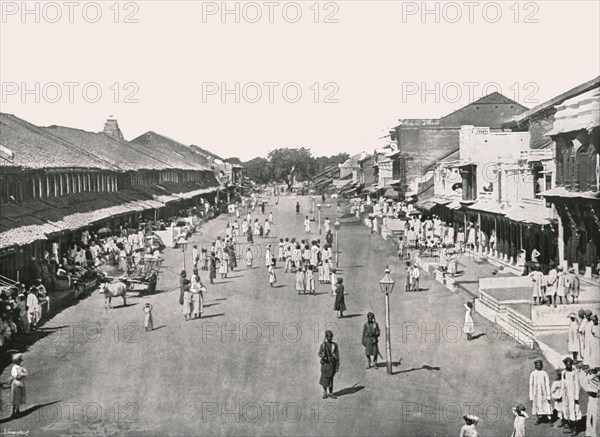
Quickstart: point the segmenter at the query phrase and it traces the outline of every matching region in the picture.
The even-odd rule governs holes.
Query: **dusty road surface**
[[[276,288],[270,288],[264,260],[264,245],[269,242],[276,246],[280,237],[305,238],[303,220],[311,198],[283,195],[277,207],[271,198],[264,217],[273,211],[275,220],[271,239],[257,239],[255,268],[247,270],[242,259],[228,278],[209,286],[203,319],[185,321],[178,303],[178,274],[181,269],[181,253],[176,249],[166,249],[157,291],[153,296],[130,297],[125,308],[118,299],[113,309],[105,312],[103,297],[97,292],[57,315],[45,325],[44,335],[25,352],[23,365],[28,369],[26,410],[22,417],[10,420],[9,391],[2,390],[2,430],[29,431],[30,436],[69,435],[155,435],[188,436],[196,435],[327,436],[455,436],[460,432],[463,414],[472,413],[482,418],[478,426],[482,436],[510,436],[513,418],[510,408],[516,401],[528,404],[528,376],[539,353],[522,348],[475,314],[477,339],[468,343],[462,333],[465,295],[453,294],[422,273],[420,293],[404,293],[404,266],[396,259],[394,248],[356,221],[345,219],[339,234],[341,275],[346,287],[347,318],[337,320],[329,285],[317,284],[317,295],[298,295],[294,288],[293,276],[278,266]],[[388,375],[381,358],[379,370],[367,369],[360,337],[367,312],[373,311],[383,331],[385,321],[384,298],[378,284],[388,263],[396,283],[391,299],[393,375]],[[335,379],[336,400],[320,398],[318,349],[325,329],[331,329],[340,348],[341,364]],[[204,244],[224,234],[226,214],[203,226],[192,240]],[[533,426],[533,418],[527,426],[527,436],[563,435],[545,425]],[[155,331],[144,332],[142,304],[152,303]],[[321,217],[337,218],[336,206],[325,206]],[[294,205],[299,199],[303,212],[296,216]],[[188,271],[191,261],[191,245],[187,252]],[[385,358],[384,335],[379,342]],[[315,221],[311,238],[318,238]],[[9,374],[6,368],[1,379],[6,382]],[[204,282],[208,282],[206,271],[200,273]]]

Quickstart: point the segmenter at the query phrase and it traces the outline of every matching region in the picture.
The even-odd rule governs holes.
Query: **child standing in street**
[[[466,309],[463,331],[467,336],[467,340],[469,341],[473,338],[472,337],[474,330],[474,323],[472,318],[471,313],[473,306],[472,302],[468,302],[464,305],[465,311]]]
[[[142,308],[144,312],[144,327],[146,331],[152,331],[153,329],[153,323],[152,312],[151,312],[153,307],[150,303],[146,303]]]
[[[253,262],[253,257],[250,246],[249,248],[248,246],[247,251],[245,256],[246,264],[247,268],[252,268]]]
[[[521,404],[517,404],[516,406],[512,408],[513,413],[515,416],[514,425],[514,429],[511,437],[525,437],[525,420],[529,417],[525,411],[525,407]]]
[[[276,258],[272,258],[271,264],[268,267],[269,278],[269,282],[271,287],[274,287],[274,283],[276,283],[276,276],[274,271],[275,259]]]
[[[405,279],[405,292],[410,292],[412,289],[412,273],[411,264],[408,260],[406,264]]]

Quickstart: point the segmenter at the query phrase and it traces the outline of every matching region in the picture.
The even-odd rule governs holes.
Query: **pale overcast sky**
[[[278,147],[308,147],[316,156],[373,149],[399,118],[438,118],[480,97],[485,83],[489,93],[497,83],[504,95],[531,107],[600,74],[599,1],[477,2],[470,11],[468,2],[431,2],[426,5],[432,12],[422,17],[422,2],[367,1],[309,2],[228,2],[228,9],[239,8],[239,24],[234,13],[221,17],[222,2],[120,2],[76,2],[71,11],[65,2],[28,2],[31,13],[23,15],[22,2],[3,1],[0,46],[1,109],[39,125],[64,125],[98,132],[109,115],[115,115],[127,140],[151,130],[188,144],[197,144],[225,157],[237,156],[246,161]],[[221,96],[222,82],[231,89],[240,83],[239,104],[233,94]],[[289,103],[283,98],[294,99],[297,86],[303,93],[298,103]],[[273,102],[269,102],[269,82],[275,82]],[[69,99],[69,82],[76,82],[72,103]],[[257,88],[250,83],[258,83],[263,96],[254,104]],[[96,83],[103,95],[94,103]],[[423,85],[434,92],[425,95]],[[303,14],[294,24],[299,10]]]

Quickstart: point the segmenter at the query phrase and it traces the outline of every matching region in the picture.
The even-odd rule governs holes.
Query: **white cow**
[[[105,305],[112,309],[111,302],[112,298],[121,296],[123,300],[123,306],[126,306],[126,294],[128,290],[128,286],[123,282],[116,282],[112,283],[102,283],[100,287],[99,292],[104,294],[105,298]]]

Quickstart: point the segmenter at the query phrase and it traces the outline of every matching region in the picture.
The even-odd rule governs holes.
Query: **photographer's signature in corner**
[[[29,436],[29,430],[13,430],[5,428],[0,431],[0,435],[5,436]]]

